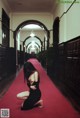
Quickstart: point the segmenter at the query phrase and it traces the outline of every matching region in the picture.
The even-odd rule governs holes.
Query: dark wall
[[[12,74],[14,74],[16,71],[16,60],[15,57],[16,59],[15,53],[15,49],[13,48],[8,48],[1,45],[0,46],[0,80],[8,77]]]
[[[58,46],[58,50],[59,54],[57,60],[58,60],[58,64],[56,61],[57,68],[56,68],[53,73],[57,73],[56,74],[55,78],[53,78],[53,81],[57,82],[55,83],[57,84],[63,87],[61,88],[65,90],[67,95],[73,100],[71,101],[75,101],[75,104],[80,107],[80,37],[77,37],[73,39],[64,43],[59,44]]]

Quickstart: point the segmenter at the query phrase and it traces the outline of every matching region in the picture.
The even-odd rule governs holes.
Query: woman
[[[21,110],[26,110],[31,109],[37,106],[42,107],[42,102],[44,101],[40,100],[41,96],[41,92],[39,88],[40,79],[38,71],[37,71],[31,62],[26,62],[24,65],[23,72],[24,70],[24,79],[27,80],[27,84],[29,88],[29,91],[25,91],[18,94],[17,93],[17,98],[24,99],[24,101],[22,105]]]

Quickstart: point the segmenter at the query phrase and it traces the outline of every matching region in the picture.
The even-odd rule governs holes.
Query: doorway
[[[14,33],[14,45],[16,52],[16,64],[17,66],[20,62],[19,61],[19,57],[22,57],[22,56],[19,55],[21,54],[23,55],[23,64],[25,59],[24,58],[25,57],[24,54],[27,53],[36,53],[40,52],[45,49],[47,50],[49,46],[49,35],[50,37],[49,31],[45,25],[39,21],[35,20],[27,20],[29,21],[25,21],[20,24],[16,29]],[[44,41],[45,38],[45,43]],[[39,40],[40,38],[40,42]]]

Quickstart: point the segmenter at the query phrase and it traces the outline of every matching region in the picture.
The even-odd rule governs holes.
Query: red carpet
[[[2,99],[0,101],[0,109],[3,108],[9,108],[10,110],[10,118],[80,118],[80,114],[76,111],[74,109],[71,105],[67,100],[60,92],[55,86],[49,78],[46,73],[41,67],[40,65],[37,65],[41,72],[41,81],[40,86],[42,93],[42,98],[44,102],[44,107],[42,108],[35,108],[31,110],[26,111],[22,111],[20,110],[20,106],[22,102],[22,100],[18,100],[16,97],[16,94],[22,91],[27,90],[28,90],[27,85],[26,87],[26,83],[24,83],[23,75],[23,71],[21,70],[20,72],[9,89]]]

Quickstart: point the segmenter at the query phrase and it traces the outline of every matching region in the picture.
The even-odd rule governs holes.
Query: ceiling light
[[[35,35],[32,31],[30,35],[32,37],[34,37]]]

